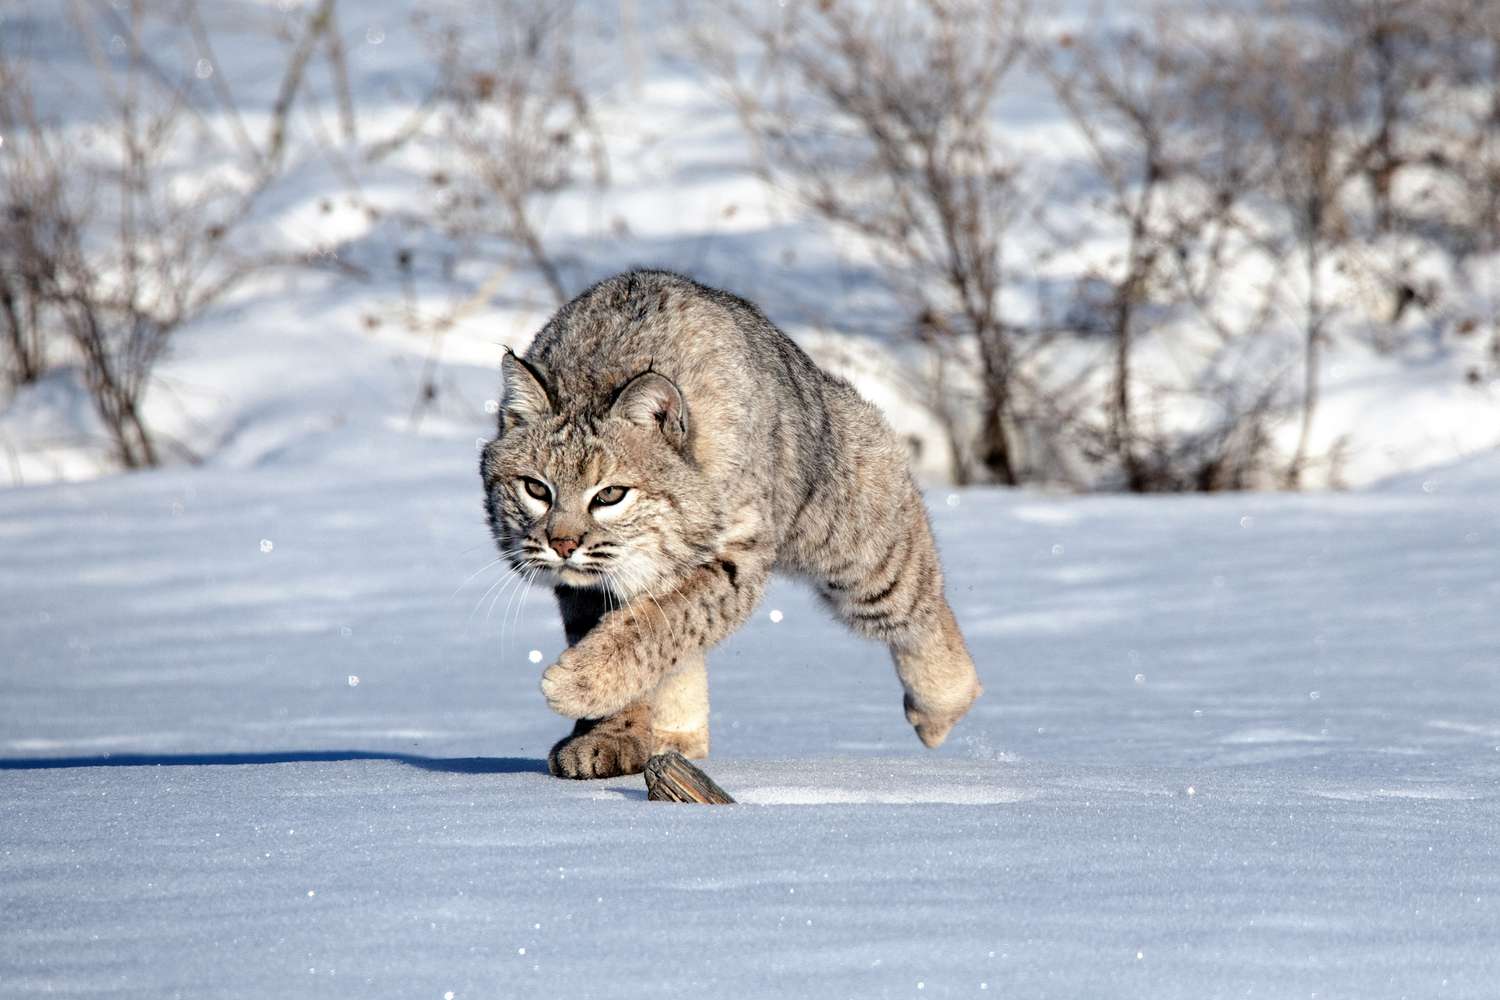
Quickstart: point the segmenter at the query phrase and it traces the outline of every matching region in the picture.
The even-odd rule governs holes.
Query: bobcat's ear
[[[518,424],[530,422],[546,416],[554,412],[551,396],[540,370],[507,349],[502,359],[503,397],[500,413],[500,432],[503,434]]]
[[[674,449],[680,450],[686,445],[688,430],[686,406],[678,388],[671,380],[657,372],[647,371],[634,377],[618,391],[610,414],[644,427],[657,426]]]

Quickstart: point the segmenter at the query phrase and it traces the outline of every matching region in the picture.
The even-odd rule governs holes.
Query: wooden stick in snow
[[[728,804],[736,801],[703,772],[674,749],[651,757],[645,765],[644,774],[649,800],[709,804]]]

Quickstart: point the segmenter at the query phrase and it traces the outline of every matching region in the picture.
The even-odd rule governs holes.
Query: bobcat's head
[[[622,381],[611,401],[557,399],[544,371],[508,352],[503,362],[504,392],[497,437],[484,448],[481,464],[490,529],[505,559],[542,585],[607,588],[622,599],[656,590],[706,557],[719,520],[709,483],[690,458],[687,407],[675,383],[659,373],[646,370]]]

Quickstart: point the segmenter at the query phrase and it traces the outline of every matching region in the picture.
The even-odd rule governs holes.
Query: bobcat
[[[924,744],[937,747],[982,691],[945,593],[929,522],[901,445],[876,411],[845,382],[824,372],[750,303],[669,272],[637,271],[602,281],[563,307],[538,334],[524,357],[506,353],[498,434],[483,451],[481,467],[490,530],[510,566],[556,589],[569,648],[542,674],[541,689],[549,705],[576,725],[548,754],[551,773],[568,778],[599,778],[638,772],[651,754],[670,748],[698,758],[708,754],[708,699],[704,652],[748,619],[774,568],[809,579],[836,615],[860,635],[887,642],[905,693],[905,714]]]

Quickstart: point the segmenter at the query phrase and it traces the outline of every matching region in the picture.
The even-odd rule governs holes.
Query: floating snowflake
[[[274,548],[274,543],[269,539],[261,539],[259,543],[259,549],[264,554],[268,554],[272,552]]]

